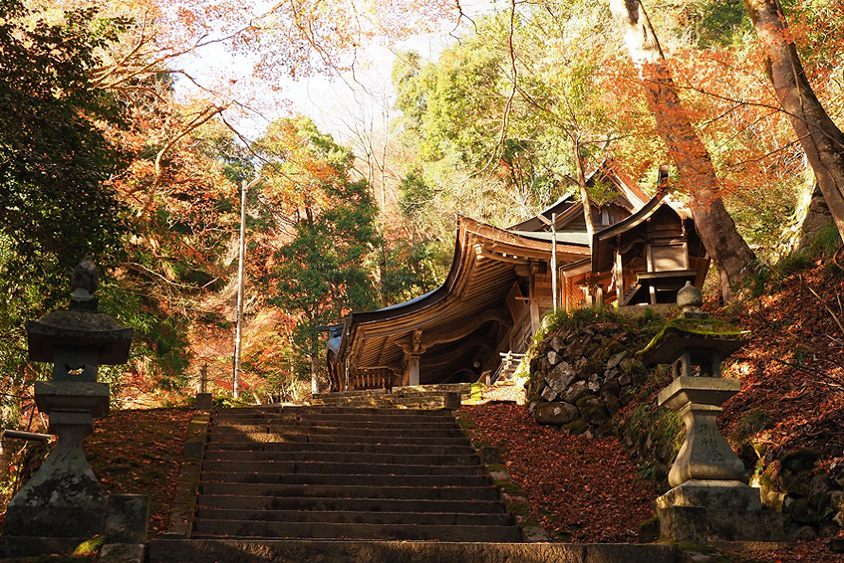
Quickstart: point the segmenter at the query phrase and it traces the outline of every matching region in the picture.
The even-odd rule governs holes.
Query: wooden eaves
[[[353,313],[347,316],[338,352],[338,360],[352,366],[368,369],[389,369],[398,375],[411,355],[423,355],[423,383],[442,377],[447,378],[458,360],[462,361],[475,350],[476,362],[485,362],[497,354],[496,343],[515,323],[505,304],[506,297],[517,280],[547,266],[551,253],[551,241],[520,235],[459,215],[455,250],[451,268],[443,286],[413,300],[379,310]],[[558,260],[567,262],[589,257],[588,245],[557,243]]]

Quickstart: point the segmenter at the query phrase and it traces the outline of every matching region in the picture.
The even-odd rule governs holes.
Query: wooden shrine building
[[[327,357],[332,390],[379,388],[387,378],[397,385],[473,382],[497,370],[504,354],[525,352],[542,319],[554,306],[553,286],[556,268],[557,306],[568,309],[597,304],[632,306],[669,302],[687,279],[701,287],[709,263],[689,213],[669,196],[651,198],[636,185],[627,185],[607,169],[599,169],[588,181],[600,181],[616,194],[606,203],[592,206],[596,232],[589,243],[582,203],[569,194],[535,216],[504,230],[466,217],[458,217],[456,244],[451,268],[442,286],[413,300],[382,309],[348,314],[342,324],[334,325],[328,343]]]

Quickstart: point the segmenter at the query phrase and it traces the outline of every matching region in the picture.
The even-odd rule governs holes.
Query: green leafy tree
[[[373,308],[376,302],[376,291],[370,275],[370,261],[373,248],[379,243],[375,223],[377,211],[369,186],[365,180],[351,180],[350,173],[353,157],[350,150],[335,143],[330,135],[320,133],[309,118],[299,117],[275,121],[255,146],[268,161],[261,173],[266,179],[264,193],[281,215],[279,224],[286,227],[279,234],[283,241],[274,253],[275,265],[269,273],[269,287],[275,296],[271,301],[296,319],[292,340],[299,350],[301,358],[309,363],[312,380],[315,384],[320,365],[321,349],[319,326],[334,322],[348,312]]]
[[[63,23],[51,24],[39,19],[16,0],[1,0],[0,5],[0,124],[0,233],[8,239],[16,252],[31,259],[54,259],[62,266],[70,266],[86,252],[113,253],[118,246],[121,227],[118,201],[105,181],[120,166],[120,154],[107,141],[95,122],[102,119],[117,124],[119,109],[110,96],[92,85],[88,74],[98,63],[96,52],[117,39],[126,22],[122,20],[97,20],[93,9],[66,12]]]
[[[121,155],[107,140],[96,122],[118,126],[120,111],[112,98],[91,83],[88,73],[98,64],[97,51],[116,41],[128,22],[120,19],[98,19],[93,9],[67,11],[61,18],[48,21],[16,0],[0,0],[0,291],[4,297],[4,306],[0,308],[0,368],[4,372],[3,418],[12,424],[22,408],[18,397],[26,392],[28,381],[40,375],[40,370],[27,365],[24,320],[35,318],[65,301],[69,294],[70,269],[87,253],[94,254],[100,263],[113,263],[120,249],[121,207],[107,180],[121,165]]]

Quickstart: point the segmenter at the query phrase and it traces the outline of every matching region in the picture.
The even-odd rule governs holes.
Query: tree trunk
[[[806,76],[794,44],[788,38],[787,27],[780,4],[775,0],[745,0],[758,37],[766,55],[767,70],[782,108],[787,114],[816,177],[816,181],[825,199],[840,234],[844,239],[844,134],[830,118],[816,96]]]
[[[782,254],[802,251],[810,247],[822,229],[834,223],[831,213],[823,195],[812,173],[810,181],[806,183],[798,199],[798,203],[793,219],[793,223],[784,229],[785,236],[783,243],[778,249]]]
[[[591,249],[595,230],[592,210],[591,199],[588,193],[583,165],[583,161],[581,157],[580,146],[579,140],[575,134],[572,135],[573,149],[573,154],[576,165],[578,186],[583,206],[584,216],[590,249]]]
[[[631,57],[640,70],[640,75],[644,82],[647,101],[655,118],[657,131],[665,143],[672,159],[677,167],[680,180],[688,195],[697,230],[706,249],[719,271],[722,296],[729,301],[733,288],[751,272],[749,267],[756,257],[736,229],[735,224],[725,207],[720,192],[719,184],[709,153],[694,129],[683,107],[669,70],[664,65],[664,56],[641,2],[637,0],[610,0],[611,11],[622,30]]]
[[[318,370],[317,364],[316,355],[312,352],[309,357],[310,361],[311,373],[311,391],[313,395],[319,393]]]

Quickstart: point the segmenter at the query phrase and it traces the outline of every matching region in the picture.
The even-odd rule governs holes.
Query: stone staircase
[[[614,561],[660,563],[677,561],[675,549],[666,546],[539,544],[526,543],[475,453],[448,409],[421,410],[394,404],[389,408],[359,408],[344,406],[257,407],[219,410],[212,418],[204,450],[195,513],[187,533],[165,535],[148,542],[148,562],[296,562],[346,563],[355,562],[423,563],[480,562],[485,563]],[[359,395],[346,398],[357,404]]]
[[[241,409],[219,412],[213,419],[203,465],[201,490],[192,537],[252,537],[347,538],[390,540],[520,541],[520,534],[498,500],[498,492],[489,482],[456,422],[447,411],[327,408]]]
[[[522,536],[465,437],[449,410],[377,409],[342,407],[259,407],[221,410],[213,416],[206,446],[191,539],[277,539],[472,542],[522,542]],[[150,547],[150,561],[170,561],[164,554],[169,540],[154,540]]]
[[[433,409],[452,408],[459,407],[461,399],[468,399],[471,395],[471,383],[395,387],[392,391],[366,389],[342,392],[314,394],[310,403],[315,406],[337,406],[363,408]]]

